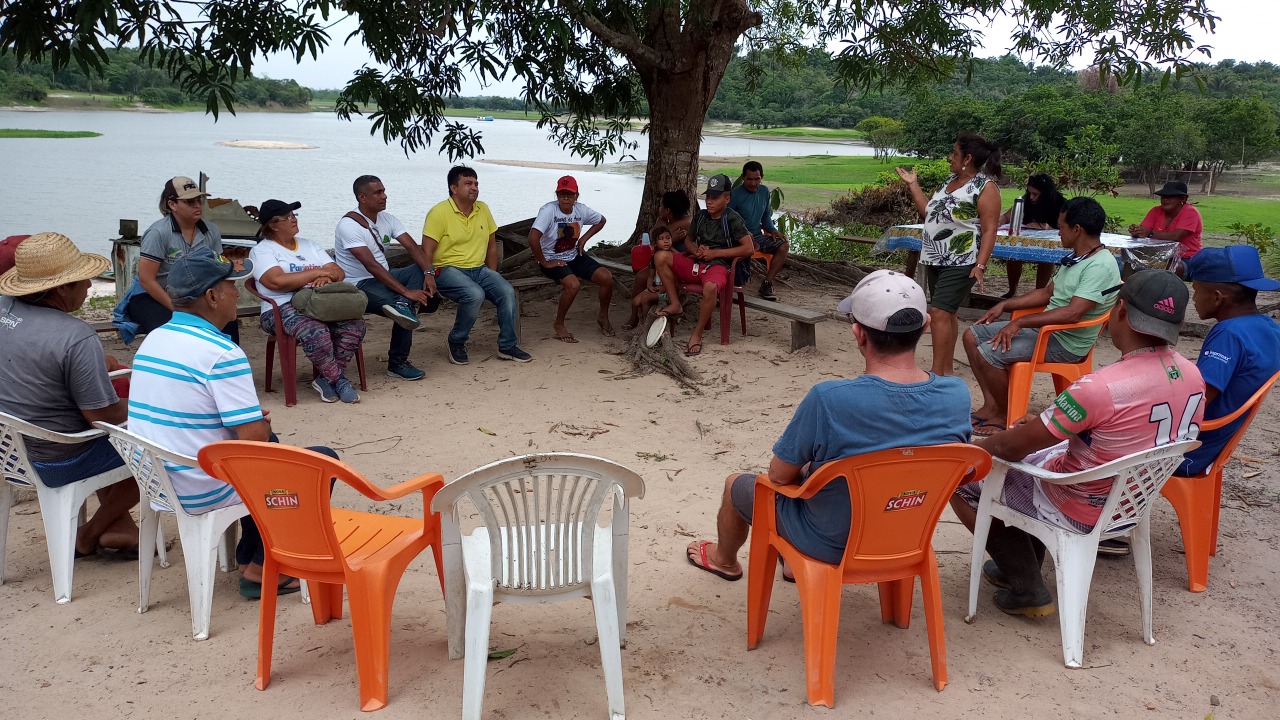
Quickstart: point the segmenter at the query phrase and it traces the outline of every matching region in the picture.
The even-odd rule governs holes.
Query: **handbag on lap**
[[[317,288],[304,288],[294,292],[291,303],[299,313],[322,322],[332,322],[359,319],[363,316],[368,301],[365,293],[349,282],[332,282]]]

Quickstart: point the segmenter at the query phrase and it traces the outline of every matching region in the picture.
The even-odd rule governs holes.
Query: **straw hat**
[[[15,265],[13,269],[0,276],[0,295],[21,296],[34,294],[66,284],[93,278],[110,268],[110,261],[99,255],[82,253],[67,236],[49,232],[30,236],[19,245],[15,253]]]

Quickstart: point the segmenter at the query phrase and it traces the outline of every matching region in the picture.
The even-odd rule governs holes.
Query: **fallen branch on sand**
[[[656,318],[651,312],[632,332],[620,354],[630,362],[631,369],[610,377],[610,380],[628,379],[645,376],[656,370],[670,377],[683,387],[698,395],[702,394],[699,384],[703,377],[689,363],[684,356],[682,344],[676,343],[670,334],[665,334],[659,342],[652,348],[647,347],[645,342],[650,327]],[[686,314],[691,306],[696,314],[696,303],[685,303]],[[668,323],[672,322],[676,318],[669,318]]]

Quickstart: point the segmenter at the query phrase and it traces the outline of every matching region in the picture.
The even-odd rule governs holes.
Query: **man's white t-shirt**
[[[407,231],[401,222],[393,215],[384,211],[378,214],[376,221],[371,220],[357,209],[352,211],[364,217],[371,229],[366,229],[354,220],[345,216],[339,220],[335,230],[335,260],[346,275],[346,281],[354,284],[374,277],[350,252],[350,248],[367,247],[377,262],[390,269],[382,246],[392,242]]]
[[[291,251],[273,240],[263,239],[251,251],[249,256],[253,266],[253,276],[260,294],[273,300],[280,305],[291,302],[294,291],[274,291],[263,285],[261,278],[270,269],[278,267],[286,273],[291,273],[320,268],[334,261],[315,241],[296,236],[297,247],[296,251]],[[266,312],[270,309],[270,305],[263,301],[261,311]]]
[[[546,260],[572,261],[578,255],[577,246],[583,227],[599,224],[604,219],[600,213],[581,203],[574,203],[571,212],[567,213],[562,212],[557,201],[551,201],[540,208],[532,227],[542,232],[540,244]]]

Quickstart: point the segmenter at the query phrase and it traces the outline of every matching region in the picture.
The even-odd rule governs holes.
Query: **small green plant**
[[[1280,243],[1277,239],[1275,231],[1270,226],[1261,226],[1258,222],[1247,225],[1237,222],[1231,224],[1232,235],[1240,237],[1244,242],[1257,248],[1260,254],[1264,256],[1275,250]]]

